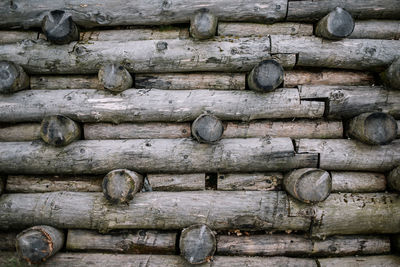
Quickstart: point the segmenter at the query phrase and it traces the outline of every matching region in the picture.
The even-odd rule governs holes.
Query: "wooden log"
[[[304,168],[292,171],[284,176],[283,180],[283,184],[286,191],[292,196],[298,200],[307,203],[312,203],[324,201],[330,194],[332,186],[332,180],[330,174],[326,171],[320,169],[314,168]]]
[[[135,194],[142,189],[143,183],[143,176],[133,171],[125,169],[118,169],[110,172],[104,177],[102,184],[103,189],[103,193],[106,199],[110,201],[111,203],[116,204],[126,203],[133,199]]]
[[[392,63],[391,64],[381,75],[381,77],[387,86],[393,89],[400,89],[400,57]]]
[[[72,75],[60,76],[54,75],[56,76],[45,75],[47,76],[30,76],[30,89],[40,90],[69,89],[83,88],[88,89],[105,89],[100,83],[97,76],[83,75]]]
[[[163,232],[147,230],[113,232],[109,234],[99,234],[98,232],[89,230],[80,230],[70,229],[67,236],[66,249],[73,251],[101,251],[119,253],[132,253],[136,254],[140,253],[169,254],[175,254],[176,246],[177,233],[173,232]]]
[[[349,0],[345,1],[337,0],[320,0],[316,1],[310,0],[305,0],[301,1],[289,1],[288,6],[287,20],[292,21],[315,21],[320,19],[336,7],[341,7],[348,11],[355,19],[400,19],[400,4],[395,0],[383,0],[379,1],[371,0],[365,0],[361,2],[356,0]]]
[[[353,33],[347,38],[356,39],[393,39],[397,40],[400,39],[400,22],[395,20],[363,20],[359,21],[356,21]]]
[[[190,34],[194,39],[201,40],[207,39],[212,37],[216,35],[217,27],[218,23],[218,19],[211,11],[206,8],[202,8],[193,15],[190,20]]]
[[[298,204],[289,200],[285,192],[275,191],[210,191],[170,192],[149,192],[137,194],[134,199],[127,205],[110,205],[101,193],[59,192],[35,194],[5,194],[0,197],[0,229],[21,228],[44,222],[55,227],[59,227],[71,229],[95,229],[103,232],[113,229],[181,229],[196,224],[206,224],[214,230],[244,229],[261,230],[299,230],[308,231],[310,226],[310,218],[304,215],[304,210],[297,208]],[[390,216],[386,216],[379,221],[392,220]],[[381,205],[382,211],[389,209]],[[391,227],[389,225],[380,227]]]
[[[282,173],[251,173],[247,174],[239,173],[224,174],[218,173],[217,190],[230,191],[240,190],[255,191],[264,191],[279,190],[281,187],[283,177]]]
[[[326,170],[349,171],[371,171],[384,172],[389,171],[400,164],[400,140],[393,141],[390,145],[376,146],[370,146],[354,140],[334,139],[327,140],[315,139],[301,139],[296,141],[297,153],[319,153],[320,161],[319,167]]]
[[[370,113],[364,113],[357,116],[351,119],[349,123],[348,134],[349,136],[358,140],[364,143],[372,145],[384,145],[388,144],[396,138],[398,130],[396,120],[391,116],[385,113],[379,112],[374,112]]]
[[[101,67],[99,71],[98,76],[99,81],[104,88],[109,91],[118,93],[132,87],[133,83],[132,77],[128,71],[121,65],[117,64],[106,64]]]
[[[309,36],[313,35],[313,25],[311,24],[286,22],[270,24],[243,23],[232,23],[218,22],[218,36],[235,36],[242,37],[263,36],[277,34],[293,35],[302,36]]]
[[[79,40],[79,31],[77,26],[74,22],[71,15],[63,10],[51,10],[43,19],[42,26],[42,30],[45,35],[49,41],[53,43],[58,45],[67,44],[71,42]]]
[[[321,19],[316,26],[315,34],[326,39],[337,40],[348,37],[352,33],[354,29],[355,24],[353,19],[350,13],[349,13],[341,7],[337,7],[334,9]]]
[[[297,120],[295,121],[257,121],[246,123],[244,122],[240,123],[236,122],[227,122],[224,129],[223,138],[244,138],[263,137],[267,136],[276,137],[307,138],[343,138],[343,126],[341,121],[310,120]]]
[[[216,238],[214,233],[207,225],[203,224],[199,224],[197,225],[193,225],[189,227],[182,230],[179,242],[180,253],[183,258],[191,264],[199,264],[209,262],[213,256],[215,252],[217,244],[216,243]]]
[[[40,124],[38,123],[19,123],[21,124],[11,125],[6,125],[0,126],[0,141],[2,142],[25,141],[29,141],[41,139],[40,132]]]
[[[265,60],[260,62],[257,66],[255,66],[249,74],[247,78],[247,82],[250,89],[255,91],[264,92],[269,92],[275,89],[282,83],[284,75],[284,71],[282,67],[279,63],[274,60]]]
[[[331,172],[332,182],[332,192],[351,193],[357,192],[362,193],[376,192],[385,191],[386,187],[386,182],[385,175],[380,173],[362,172],[351,172],[335,171]]]
[[[50,145],[58,147],[62,146],[66,146],[71,143],[75,140],[79,139],[81,135],[81,130],[79,125],[68,117],[61,115],[51,115],[53,116],[48,116],[43,119],[41,123],[40,130],[40,134],[43,141]]]
[[[136,124],[128,123],[117,124],[105,123],[94,123],[84,124],[84,138],[87,140],[122,139],[130,139],[163,138],[169,139],[178,138],[187,138],[191,136],[191,129],[189,123],[168,123],[155,122],[151,123],[134,123]]]
[[[249,235],[251,236],[218,235],[217,244],[217,255],[253,256],[290,256],[294,257],[299,256],[303,257],[338,256],[365,255],[380,254],[390,253],[390,241],[389,237],[377,236],[337,236],[329,237],[324,240],[313,240],[300,235],[293,235],[274,234],[270,235]]]
[[[374,75],[370,73],[363,71],[347,71],[337,70],[324,69],[320,70],[289,70],[285,71],[284,75],[284,79],[283,86],[287,88],[296,87],[299,85],[372,85],[376,83]]]
[[[38,40],[40,35],[42,37],[40,33],[33,31],[14,31],[10,30],[6,31],[2,30],[1,32],[0,30],[0,44],[7,44],[20,42],[26,40]]]
[[[393,190],[400,191],[400,166],[399,166],[395,168],[389,173],[389,174],[387,178],[388,186],[389,188]]]
[[[268,94],[263,94],[247,91],[194,90],[180,90],[168,91],[164,90],[130,89],[120,94],[114,95],[104,92],[88,89],[82,90],[33,90],[21,92],[8,96],[0,96],[0,122],[41,121],[44,116],[60,114],[68,117],[76,121],[87,122],[111,122],[115,123],[126,122],[173,122],[192,121],[205,112],[212,114],[223,120],[250,120],[268,118],[317,118],[323,116],[325,104],[317,101],[300,101],[300,96],[297,89],[280,89]]]
[[[318,160],[318,154],[295,154],[291,138],[265,138],[261,139],[249,138],[247,139],[222,139],[216,145],[202,144],[190,139],[142,139],[120,140],[98,140],[76,141],[65,147],[53,147],[37,142],[4,142],[0,144],[0,172],[11,174],[103,174],[116,169],[130,169],[142,173],[186,173],[207,172],[211,173],[222,172],[248,172],[281,171],[290,170],[295,168],[316,167]]]
[[[185,74],[177,73],[165,74],[159,73],[161,74],[139,74],[135,75],[135,88],[153,89],[154,88],[160,89],[181,90],[206,89],[221,90],[245,90],[245,74],[241,73],[189,73]]]
[[[214,143],[220,140],[222,136],[224,129],[223,125],[220,119],[212,115],[203,114],[196,118],[196,120],[192,123],[191,130],[192,134],[195,139],[201,143]]]
[[[61,231],[53,227],[45,225],[41,225],[39,226],[34,226],[23,231],[17,235],[16,240],[16,249],[18,254],[20,258],[24,260],[30,264],[38,264],[45,261],[50,257],[57,253],[64,245],[64,233]]]
[[[0,94],[10,94],[23,89],[27,88],[29,85],[29,78],[22,67],[12,62],[4,61],[0,61]]]
[[[334,267],[336,266],[349,267],[376,266],[394,267],[399,266],[400,262],[400,257],[393,255],[381,255],[379,256],[375,256],[353,257],[329,258],[323,259],[318,259],[319,266],[324,267]]]
[[[205,190],[205,177],[206,177],[205,173],[196,173],[192,174],[147,174],[147,178],[149,182],[152,191],[190,191]]]
[[[0,251],[15,251],[15,249],[16,237],[18,233],[13,231],[0,231],[0,241],[1,239],[0,246]]]

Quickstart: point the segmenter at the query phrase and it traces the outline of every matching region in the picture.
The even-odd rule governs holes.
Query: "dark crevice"
[[[206,173],[205,184],[206,190],[217,190],[217,186],[218,174],[216,173]]]
[[[176,255],[180,255],[180,246],[179,248],[180,243],[181,231],[177,231],[176,237],[175,248],[175,253]]]

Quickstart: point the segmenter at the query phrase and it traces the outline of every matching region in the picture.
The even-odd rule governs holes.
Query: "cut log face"
[[[8,94],[27,88],[29,85],[29,78],[26,74],[22,67],[11,62],[5,61],[0,61],[0,94]]]
[[[350,121],[348,134],[349,136],[367,144],[374,145],[383,145],[388,144],[396,138],[398,129],[396,120],[391,116],[385,113],[379,112],[375,112],[371,113],[364,113],[355,117]]]
[[[330,174],[326,171],[320,169],[310,168],[305,168],[292,171],[284,177],[284,186],[286,191],[294,197],[299,200],[306,203],[315,202],[320,202],[326,199],[329,195],[331,191],[332,185],[332,180]]]
[[[40,225],[42,226],[35,226],[27,229],[17,235],[16,246],[17,252],[19,256],[30,264],[38,264],[44,261],[48,258],[55,254],[57,251],[61,249],[64,243],[64,233],[57,229],[50,226]]]
[[[117,64],[106,64],[100,68],[98,75],[98,79],[105,89],[114,92],[120,92],[132,87],[133,83],[132,77],[128,71],[121,65]]]
[[[123,169],[118,169],[110,172],[104,177],[102,185],[103,189],[103,193],[106,198],[111,202],[117,204],[121,203],[125,203],[133,199],[134,195],[140,190],[143,184],[143,176],[135,172],[129,170]]]
[[[44,33],[49,41],[55,44],[67,44],[73,41],[79,40],[79,32],[78,28],[72,19],[72,16],[64,11],[60,10],[54,10],[49,12],[49,14],[44,17],[42,24],[42,29]]]
[[[182,231],[179,245],[181,254],[189,263],[193,264],[197,264],[204,263],[210,260],[214,254],[216,249],[216,238],[212,230],[207,226],[203,224],[199,225],[194,225],[187,228]]]
[[[355,24],[353,19],[350,13],[340,7],[336,7],[336,8],[323,18],[319,22],[316,27],[316,35],[328,39],[341,39],[349,36],[353,32]]]
[[[75,122],[67,117],[60,115],[51,116],[45,117],[42,121],[40,130],[41,138],[48,144],[59,147],[61,146],[65,146],[71,143],[75,140],[79,138],[81,134],[81,130],[79,125]]]
[[[400,90],[400,57],[392,63],[386,70],[385,72],[381,74],[381,76],[386,85],[391,88],[394,89]]]
[[[389,188],[400,192],[400,166],[394,168],[389,174],[387,178],[387,180]]]
[[[199,40],[211,38],[211,37],[216,35],[216,33],[218,22],[217,17],[215,16],[206,9],[203,9],[199,11],[191,18],[190,23],[190,33],[192,37]]]
[[[211,115],[207,115],[203,114],[204,115],[201,115],[193,122],[192,127],[192,133],[193,135],[196,139],[197,140],[202,143],[214,143],[219,140],[220,140],[223,134],[224,128],[222,122],[216,117]]]
[[[249,88],[256,91],[266,92],[271,91],[278,87],[283,81],[284,77],[284,72],[283,68],[277,61],[273,60],[265,60],[260,62],[257,66],[253,68],[249,75],[247,79]]]

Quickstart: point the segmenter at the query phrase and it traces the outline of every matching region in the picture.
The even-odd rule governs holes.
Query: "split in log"
[[[249,37],[264,36],[278,34],[290,35],[305,36],[313,36],[313,24],[295,23],[286,22],[282,23],[267,24],[245,23],[232,23],[218,22],[218,36],[228,36]]]
[[[386,39],[393,40],[391,39],[400,40],[400,22],[395,20],[367,20],[363,21],[356,21],[353,33],[347,38],[354,39]]]
[[[12,125],[8,125],[0,126],[0,141],[2,142],[25,141],[30,141],[37,140],[41,139],[40,130],[40,124],[38,123],[19,123],[21,124]]]
[[[265,94],[248,91],[196,90],[178,90],[170,91],[164,90],[130,89],[115,95],[106,92],[89,89],[71,90],[27,90],[8,96],[0,96],[0,122],[16,122],[41,121],[44,116],[60,114],[81,122],[111,122],[115,123],[126,122],[174,122],[193,121],[200,115],[205,113],[212,114],[222,120],[242,120],[292,118],[319,118],[323,116],[325,108],[325,103],[316,101],[301,101],[299,91],[293,88],[291,89],[278,89],[273,92]]]
[[[102,123],[96,123],[84,124],[84,136],[86,140],[122,139],[146,139],[163,138],[167,139],[180,138],[187,138],[191,136],[191,129],[189,123],[167,123],[156,122],[152,123],[124,123],[120,124]],[[0,137],[1,135],[1,128],[0,130]]]
[[[79,40],[79,31],[77,26],[74,22],[71,15],[66,12],[62,10],[51,10],[43,19],[42,26],[42,30],[45,35],[49,41],[53,43],[58,45],[67,44],[71,42]]]
[[[103,193],[106,199],[115,204],[126,203],[133,199],[134,195],[141,190],[143,183],[143,176],[135,172],[125,169],[118,169],[110,172],[104,177],[102,184],[103,189]]]
[[[353,19],[351,15],[345,10],[340,7],[336,7],[334,10],[329,13],[319,21],[316,27],[315,31],[316,35],[327,39],[337,40],[348,37],[352,33],[354,29],[355,24]]]
[[[67,238],[66,247],[67,250],[78,251],[105,251],[119,253],[126,253],[171,254],[175,254],[176,250],[176,245],[177,233],[173,232],[161,232],[148,230],[128,231],[113,232],[108,234],[100,234],[96,231],[84,230],[79,230],[69,229]]]
[[[54,76],[47,75],[45,76],[30,76],[30,88],[36,90],[43,90],[66,89],[74,89],[78,88],[93,89],[104,89],[103,85],[99,81],[97,76],[83,75],[76,75]]]
[[[54,115],[52,116],[48,116],[43,119],[41,124],[40,131],[41,138],[48,144],[58,147],[65,146],[80,138],[81,134],[81,130],[79,125],[68,117],[61,115]]]
[[[216,238],[214,233],[208,226],[203,224],[193,225],[189,227],[182,230],[180,238],[179,245],[181,256],[187,260],[191,264],[199,264],[209,262],[213,256],[215,252],[216,248]]]
[[[190,22],[190,34],[194,39],[201,40],[207,39],[212,37],[216,35],[217,28],[218,22],[218,18],[207,9],[205,8],[198,11],[191,17]]]
[[[5,61],[0,61],[0,94],[10,94],[23,89],[27,88],[29,85],[29,78],[21,66],[18,65],[11,62]]]
[[[393,141],[390,145],[376,146],[370,146],[354,140],[334,139],[301,139],[296,141],[297,153],[319,153],[320,161],[319,167],[325,170],[350,171],[371,171],[384,172],[389,171],[400,164],[400,140]]]
[[[212,115],[202,114],[193,122],[191,127],[191,131],[195,139],[201,143],[214,143],[220,140],[222,136],[224,129],[223,125],[220,119]]]
[[[132,77],[128,71],[121,65],[117,64],[106,64],[101,67],[98,74],[98,79],[100,83],[106,90],[117,93],[125,90],[132,87],[133,83]]]
[[[364,113],[357,116],[350,120],[349,125],[348,131],[348,135],[352,138],[354,138],[364,143],[372,145],[384,145],[388,144],[396,138],[398,130],[396,120],[391,116],[385,113],[379,112],[374,112],[372,113]]]
[[[400,192],[400,166],[399,166],[395,168],[389,173],[389,174],[387,178],[388,186],[390,189],[395,190]]]
[[[400,89],[400,57],[392,63],[386,70],[386,71],[381,74],[381,77],[384,81],[387,86],[393,89]]]
[[[34,226],[23,231],[17,235],[16,240],[16,249],[18,254],[20,258],[24,260],[30,264],[38,264],[45,261],[50,257],[57,253],[64,245],[64,233],[57,229],[50,226],[44,225]]]
[[[283,184],[286,191],[295,198],[300,201],[307,203],[312,203],[319,202],[323,201],[330,195],[332,186],[332,180],[330,174],[326,171],[320,169],[312,168],[304,168],[295,170],[285,175],[283,179]]]
[[[13,231],[0,231],[0,241],[1,239],[0,246],[0,251],[15,251],[16,237],[18,233]]]
[[[147,178],[152,191],[190,191],[205,190],[205,173],[195,173],[193,174],[148,174]]]
[[[346,257],[334,258],[318,259],[318,266],[323,267],[335,267],[339,266],[344,267],[357,267],[374,266],[397,267],[400,265],[400,257],[393,255],[381,255],[379,256],[375,256],[353,257]]]
[[[264,191],[279,190],[281,187],[283,177],[282,173],[253,173],[249,174],[237,173],[231,174],[218,174],[217,189],[225,191],[233,191],[238,190],[257,191],[262,190]]]
[[[380,173],[362,172],[351,172],[335,171],[331,172],[332,182],[332,192],[351,193],[364,193],[386,191],[386,182],[385,175]]]
[[[15,31],[9,30],[7,31],[0,31],[0,44],[8,44],[20,42],[26,40],[36,40],[43,36],[40,33],[32,31]]]
[[[284,72],[283,68],[279,63],[274,60],[265,60],[261,62],[256,66],[252,69],[247,78],[247,82],[250,89],[256,91],[263,92],[267,92],[271,91],[275,89],[282,83],[284,76]]]

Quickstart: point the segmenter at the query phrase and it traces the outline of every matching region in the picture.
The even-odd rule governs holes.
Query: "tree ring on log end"
[[[284,72],[283,68],[280,63],[276,61],[271,59],[272,60],[265,60],[260,62],[257,66],[253,68],[249,75],[247,79],[249,88],[254,91],[267,92],[271,91],[275,89],[283,82],[284,76]]]
[[[125,169],[118,169],[110,172],[104,177],[102,184],[103,189],[103,193],[107,200],[113,203],[117,204],[122,203],[126,203],[133,199],[134,195],[141,189],[143,181],[143,176],[133,171]]]
[[[340,7],[337,7],[318,22],[316,29],[316,35],[327,39],[331,39],[335,40],[344,38],[350,36],[354,29],[355,25],[354,20],[350,13]]]
[[[40,132],[42,140],[48,144],[59,147],[61,146],[65,146],[69,144],[80,137],[81,133],[80,126],[76,122],[65,116],[61,115],[53,115],[44,118],[41,123]]]
[[[98,73],[98,78],[101,84],[103,85],[104,89],[114,92],[120,92],[132,87],[133,83],[133,79],[131,75],[122,65],[118,64],[106,64],[101,67]]]
[[[207,39],[212,37],[215,36],[217,28],[218,21],[216,16],[215,16],[206,9],[203,9],[199,11],[191,18],[190,25],[190,33],[193,38],[201,40],[203,39]]]
[[[381,77],[385,84],[386,85],[391,88],[393,89],[400,90],[400,57],[392,63],[387,69],[386,71],[381,74]]]
[[[42,30],[46,36],[49,41],[55,44],[67,44],[73,41],[79,41],[79,31],[77,25],[73,21],[71,15],[62,10],[54,10],[49,12],[49,14],[45,16],[42,22]]]
[[[192,127],[192,131],[193,135],[199,142],[208,143],[212,143],[216,142],[221,139],[224,129],[223,125],[220,119],[212,115],[202,114],[204,115],[201,115],[193,122]]]
[[[5,61],[0,61],[0,94],[8,94],[25,88],[29,86],[29,78],[21,67],[11,62]]]
[[[389,188],[393,190],[399,191],[400,193],[400,166],[394,168],[389,174],[387,179],[388,185]]]
[[[209,261],[214,254],[216,249],[216,238],[212,230],[207,226],[203,224],[193,225],[187,228],[182,231],[179,244],[181,255],[183,257],[191,264],[200,264]]]

